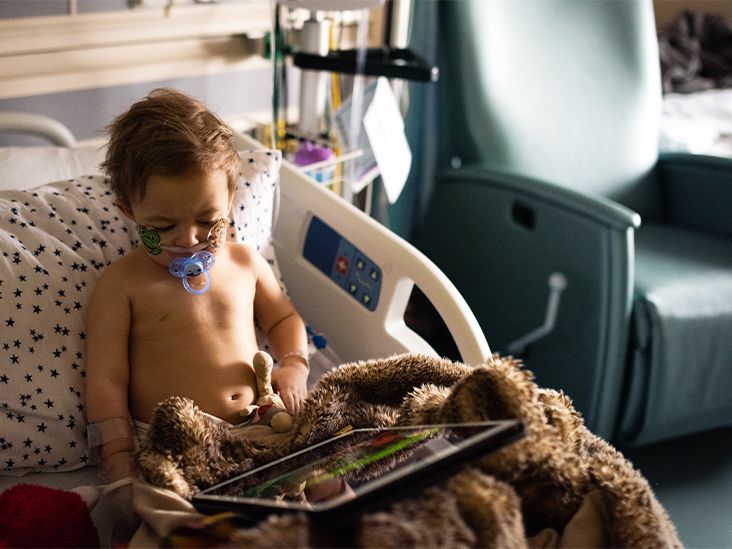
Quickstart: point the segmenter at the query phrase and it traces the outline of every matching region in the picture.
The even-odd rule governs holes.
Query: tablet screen
[[[519,435],[521,428],[520,422],[508,420],[476,423],[371,429],[358,429],[328,440],[256,469],[200,492],[194,499],[194,504],[215,501],[219,503],[230,502],[234,511],[236,504],[300,510],[329,509],[373,491],[388,490],[407,479],[432,472],[483,454],[508,442],[510,435]]]

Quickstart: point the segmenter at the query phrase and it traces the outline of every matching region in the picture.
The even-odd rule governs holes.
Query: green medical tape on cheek
[[[144,246],[149,253],[153,255],[157,255],[161,253],[160,240],[160,236],[158,232],[153,229],[150,229],[144,226],[138,226],[137,231]]]

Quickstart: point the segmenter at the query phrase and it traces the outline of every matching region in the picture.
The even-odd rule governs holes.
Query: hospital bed
[[[145,536],[150,522],[189,519],[178,512],[175,492],[124,480],[99,488],[96,468],[82,459],[74,462],[51,457],[53,448],[40,445],[41,431],[58,429],[61,444],[72,438],[85,457],[83,406],[83,312],[85,301],[105,263],[133,246],[137,233],[117,211],[102,176],[94,174],[104,152],[95,146],[79,146],[67,132],[52,130],[57,147],[0,147],[0,452],[0,494],[21,482],[76,491],[86,502],[103,546],[116,546],[128,540],[137,524],[128,520],[132,499],[145,524],[134,533],[133,544],[147,547],[156,543]],[[676,546],[680,544],[666,514],[639,473],[613,449],[584,429],[574,416],[569,401],[532,385],[530,373],[517,371],[518,363],[495,356],[491,367],[469,372],[455,394],[445,395],[444,384],[466,373],[466,367],[426,356],[397,358],[367,363],[378,368],[376,391],[367,391],[360,382],[350,394],[346,387],[366,369],[350,366],[335,372],[328,382],[315,389],[314,402],[326,392],[344,392],[341,408],[328,408],[338,424],[351,410],[377,424],[387,408],[377,401],[394,398],[385,387],[402,380],[402,392],[418,389],[402,402],[410,412],[425,413],[444,399],[446,417],[521,417],[527,420],[527,437],[497,461],[470,468],[451,488],[437,487],[403,506],[401,501],[390,508],[390,519],[403,507],[407,512],[396,519],[409,537],[394,538],[394,522],[369,522],[378,536],[388,534],[393,545],[412,546],[415,523],[432,545],[479,544],[484,534],[495,537],[494,546],[526,537],[525,520],[560,525],[583,514],[586,499],[602,490],[603,500],[617,502],[608,517],[591,526],[582,521],[578,529],[618,533],[618,546]],[[407,327],[404,316],[413,286],[418,286],[441,315],[465,364],[486,364],[491,352],[472,312],[449,280],[421,253],[284,161],[279,170],[279,195],[272,179],[277,157],[246,136],[240,135],[245,185],[256,207],[251,218],[231,211],[237,238],[259,233],[263,225],[271,225],[268,214],[257,223],[256,212],[275,212],[272,236],[250,242],[268,244],[279,264],[280,273],[296,307],[316,332],[326,334],[330,344],[345,362],[409,352],[437,355],[430,344]],[[329,263],[336,259],[334,269],[344,266],[344,257],[368,275],[368,294],[339,283]],[[23,517],[33,533],[37,527],[55,533],[43,515],[61,509],[44,501]],[[261,533],[265,542],[244,545],[273,546],[263,526],[243,533]],[[13,428],[30,427],[21,440],[10,440]],[[181,465],[162,448],[163,467]],[[290,529],[270,523],[270,530],[307,532],[293,523]],[[61,384],[61,393],[52,399],[49,379]],[[22,116],[11,125],[17,129],[19,120],[39,124],[39,118]],[[207,453],[201,468],[216,471]],[[322,418],[324,433],[333,433],[329,419]],[[64,522],[61,527],[77,531],[76,523]],[[71,340],[81,340],[76,356]],[[20,368],[26,359],[31,361],[31,370]],[[242,203],[236,191],[233,210]]]
[[[484,363],[490,355],[489,346],[472,312],[450,281],[422,254],[409,244],[331,192],[319,186],[286,159],[281,165],[279,185],[280,192],[275,194],[275,221],[272,233],[274,252],[287,290],[304,319],[319,333],[326,334],[329,344],[343,361],[354,361],[408,352],[436,354],[431,345],[406,325],[404,315],[414,285],[428,297],[445,322],[465,363],[475,365]],[[0,197],[4,217],[15,211],[16,190],[43,189],[46,183],[99,173],[98,165],[105,153],[98,145],[78,145],[70,131],[54,120],[28,113],[0,113],[0,131],[27,132],[44,136],[53,144],[49,146],[0,147]],[[21,442],[12,443],[3,431],[0,469],[0,492],[17,483],[41,484],[64,489],[98,482],[95,466],[69,463],[18,467]],[[377,279],[367,299],[338,284],[322,264],[336,254],[347,252],[366,262],[368,273]],[[49,412],[43,404],[32,410],[27,404],[34,401],[34,395],[17,395],[0,382],[0,400],[5,406],[3,413],[14,421],[22,416],[25,423],[42,420]],[[5,299],[1,301],[4,322],[12,317],[13,295],[19,293],[13,281],[13,253],[0,249],[0,266],[5,283],[0,288]],[[27,346],[27,340],[13,342],[2,336],[8,357],[0,368],[0,379],[11,374],[8,366],[13,346]],[[246,135],[238,134],[238,144],[242,150],[262,149],[262,145]],[[74,263],[56,268],[48,262],[51,277],[63,277],[79,266]],[[31,335],[45,323],[50,331],[53,320],[38,314],[34,324],[23,328]],[[13,229],[3,225],[2,246],[14,242]],[[68,369],[83,370],[77,357],[72,357],[62,365]],[[40,355],[45,341],[34,341],[34,351]],[[42,299],[52,309],[55,295]],[[83,397],[77,389],[77,398],[83,406]],[[77,434],[83,429],[83,425],[74,425]],[[38,258],[52,251],[40,250]],[[37,371],[34,376],[38,378],[47,372]],[[88,284],[81,291],[92,292]]]

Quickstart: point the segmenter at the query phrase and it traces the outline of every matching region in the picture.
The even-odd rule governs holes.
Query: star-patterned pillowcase
[[[0,192],[0,474],[20,475],[36,471],[51,472],[77,469],[90,462],[85,433],[86,426],[84,394],[85,360],[85,326],[86,308],[95,283],[104,267],[139,244],[134,223],[118,212],[104,176],[94,175],[53,183],[28,190]],[[278,151],[253,151],[242,153],[242,178],[236,192],[232,212],[231,236],[259,250],[276,269],[271,241],[272,204],[276,190],[281,157]]]
[[[242,166],[240,179],[234,194],[231,216],[234,230],[229,236],[236,241],[245,243],[258,251],[267,261],[280,282],[280,286],[285,290],[285,286],[276,261],[272,239],[272,224],[281,163],[281,152],[276,150],[241,151]],[[257,325],[256,336],[259,348],[269,352],[270,347],[264,332]]]
[[[88,461],[83,397],[85,317],[87,304],[95,282],[106,265],[131,249],[137,238],[133,225],[113,206],[113,198],[102,176],[89,176],[22,191],[1,191],[0,196],[0,303],[2,329],[0,336],[0,471],[19,474],[31,471],[63,471],[77,468]]]
[[[275,197],[277,191],[279,172],[281,164],[281,152],[276,150],[241,151],[242,163],[239,182],[235,191],[231,215],[234,232],[231,236],[237,241],[245,243],[254,248],[264,255],[274,257],[271,244],[272,236],[272,220]]]

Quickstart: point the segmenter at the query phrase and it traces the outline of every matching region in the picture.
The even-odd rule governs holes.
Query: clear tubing
[[[368,28],[368,9],[362,9],[357,28],[357,47],[356,66],[353,83],[350,126],[349,131],[349,150],[358,148],[363,115],[364,79]],[[349,162],[346,171],[346,178],[347,184],[343,186],[343,196],[350,204],[353,200],[353,194],[352,185],[356,178],[356,162]]]

